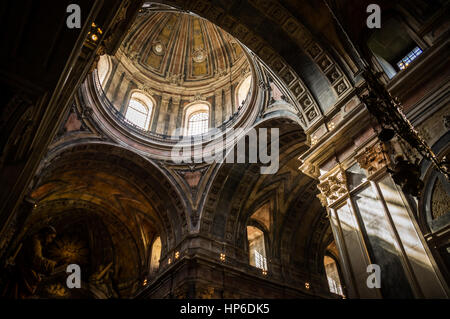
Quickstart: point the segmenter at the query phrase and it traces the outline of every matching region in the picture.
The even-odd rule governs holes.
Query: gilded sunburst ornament
[[[50,254],[56,259],[68,263],[85,263],[88,261],[89,251],[85,242],[77,238],[73,238],[65,236],[60,238],[56,240],[54,245],[50,249]]]

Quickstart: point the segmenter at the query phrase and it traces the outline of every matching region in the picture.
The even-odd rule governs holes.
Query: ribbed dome
[[[160,11],[153,9],[149,10],[143,9],[130,29],[115,56],[102,56],[98,65],[98,79],[103,89],[101,93],[115,115],[123,118],[125,122],[144,132],[146,136],[174,136],[203,134],[215,128],[229,127],[240,115],[246,101],[250,100],[248,94],[252,85],[252,68],[244,50],[236,39],[212,23],[195,15],[181,12],[174,9]]]
[[[232,68],[245,60],[245,56],[241,47],[233,37],[208,21],[190,14],[178,12],[149,12],[138,17],[127,37],[123,43],[122,49],[125,55],[135,61],[135,66],[142,72],[153,79],[178,85],[197,86],[206,85],[220,77],[228,75]]]

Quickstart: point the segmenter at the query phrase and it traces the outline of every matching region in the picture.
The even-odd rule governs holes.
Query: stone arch
[[[256,54],[283,80],[286,86],[296,91],[299,86],[301,91],[310,91],[324,113],[327,110],[351,88],[351,82],[346,74],[351,67],[345,63],[335,60],[333,52],[333,46],[323,38],[319,39],[315,36],[316,30],[306,28],[304,24],[285,7],[277,1],[252,0],[235,2],[229,1],[223,4],[212,3],[204,0],[191,1],[171,0],[152,1],[195,13],[220,27],[232,35]],[[258,27],[263,23],[274,32],[275,36],[270,36]],[[301,100],[306,97],[301,93],[297,99]]]
[[[261,204],[271,202],[273,223],[267,237],[270,242],[267,253],[269,268],[280,273],[299,287],[303,287],[307,281],[320,292],[327,293],[327,283],[321,273],[323,266],[320,260],[323,256],[321,250],[327,235],[330,231],[328,220],[316,195],[318,191],[315,180],[298,171],[298,156],[307,149],[307,141],[299,120],[293,116],[275,112],[254,126],[258,128],[265,127],[280,127],[280,157],[279,171],[271,175],[260,175],[259,164],[222,164],[215,176],[207,196],[202,214],[200,230],[215,239],[236,246],[235,257],[241,260],[247,259],[246,238],[246,228],[249,218]]]
[[[223,240],[234,243],[237,239],[242,244],[243,240],[239,234],[245,233],[243,229],[247,216],[241,212],[244,198],[247,197],[252,190],[259,176],[261,164],[252,164],[248,163],[240,164],[222,163],[218,169],[213,181],[209,189],[201,215],[201,222],[200,231],[205,231]],[[294,158],[296,153],[300,154],[301,151],[306,149],[305,143],[306,137],[301,126],[291,118],[283,117],[279,116],[264,120],[255,125],[254,128],[264,128],[277,127],[281,128],[279,137],[280,153],[280,167],[288,160]]]
[[[423,159],[421,165],[422,179],[424,183],[423,193],[419,199],[417,207],[416,217],[418,221],[418,225],[425,237],[428,248],[435,259],[437,266],[445,279],[449,284],[450,272],[450,266],[446,257],[448,253],[448,244],[449,236],[445,231],[448,227],[450,220],[449,202],[450,194],[450,185],[442,173],[438,172],[429,160]],[[450,146],[449,148],[450,133],[448,132],[437,140],[432,147],[433,152],[441,159],[445,157],[448,159],[450,155]]]
[[[85,288],[95,274],[102,267],[111,263],[115,282],[121,288],[117,290],[118,295],[123,297],[133,295],[139,285],[142,274],[146,274],[145,263],[146,251],[137,233],[133,232],[129,223],[116,213],[112,213],[109,207],[93,204],[86,200],[82,201],[76,201],[68,199],[42,201],[33,211],[22,232],[22,237],[28,237],[40,230],[47,224],[51,224],[58,232],[55,241],[48,250],[48,258],[62,262],[61,257],[73,257],[65,262],[78,264],[82,272],[82,278],[86,281]]]
[[[425,185],[423,190],[423,194],[419,199],[417,210],[417,213],[419,225],[423,233],[426,234],[437,230],[446,224],[442,222],[448,222],[448,217],[446,221],[442,220],[436,224],[436,220],[433,221],[432,203],[432,199],[436,187],[439,183],[441,187],[448,187],[448,180],[446,184],[444,177],[434,167],[429,160],[423,159],[421,163],[421,177]],[[432,147],[432,151],[440,158],[447,157],[448,160],[450,153],[449,143],[450,137],[450,133],[446,133],[437,141],[436,141]]]
[[[120,295],[130,297],[139,292],[145,284],[150,273],[151,245],[154,237],[160,236],[162,244],[161,271],[165,268],[172,250],[188,232],[188,227],[184,203],[175,188],[157,165],[135,153],[119,146],[102,142],[70,142],[57,146],[50,151],[39,170],[30,195],[35,204],[27,220],[22,233],[15,242],[16,246],[25,238],[36,232],[46,224],[53,224],[62,237],[56,239],[63,243],[71,240],[76,243],[83,242],[83,251],[96,251],[88,256],[95,256],[95,260],[89,260],[88,276],[93,276],[111,263],[111,276],[120,288]],[[95,240],[101,232],[103,240]],[[66,246],[58,243],[59,248]]]
[[[180,241],[183,235],[187,233],[187,219],[184,206],[179,194],[165,175],[153,162],[129,150],[116,145],[96,142],[89,142],[63,146],[50,152],[40,168],[38,173],[39,179],[34,182],[36,189],[47,180],[51,180],[52,174],[59,174],[64,171],[94,167],[99,170],[105,171],[110,170],[110,174],[126,180],[142,197],[146,205],[155,212],[155,220],[159,220],[161,226],[162,238],[163,245],[168,249]]]

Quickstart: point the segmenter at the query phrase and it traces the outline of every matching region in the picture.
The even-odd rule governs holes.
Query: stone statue
[[[43,256],[43,249],[53,241],[56,236],[56,230],[51,226],[46,226],[36,234],[26,239],[20,246],[17,253],[12,270],[12,275],[6,285],[2,293],[3,297],[19,299],[24,299],[32,297],[36,292],[38,286],[42,279],[42,275],[47,275],[53,272],[57,262],[49,259]]]
[[[114,271],[112,267],[113,263],[112,262],[107,265],[100,265],[98,270],[90,276],[89,280],[89,284],[93,286],[97,289],[101,291],[107,298],[119,298],[119,296],[114,288],[113,278],[112,278]]]

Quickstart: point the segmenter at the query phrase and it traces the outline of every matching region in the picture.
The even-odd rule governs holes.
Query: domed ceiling
[[[125,123],[130,122],[138,132],[142,131],[148,135],[155,134],[166,137],[199,134],[187,128],[191,115],[204,122],[196,125],[202,128],[201,134],[228,123],[239,117],[252,85],[252,68],[244,50],[236,39],[212,23],[197,16],[172,9],[163,11],[153,9],[143,8],[114,56],[102,56],[98,65],[98,82],[101,87],[100,93],[104,95],[103,101],[114,108],[113,114],[123,117]],[[131,100],[136,97],[139,103],[146,104],[149,114],[147,119],[142,118],[138,123],[128,116],[129,106],[133,107],[134,116],[140,116],[139,112],[148,112]],[[195,104],[201,104],[201,107],[191,108]],[[205,114],[199,117],[199,112]]]
[[[134,26],[135,30],[129,33],[125,41],[124,51],[127,56],[135,58],[137,63],[144,68],[140,69],[149,76],[162,81],[169,79],[185,85],[204,85],[206,80],[215,80],[217,76],[229,74],[231,68],[244,58],[244,54],[239,44],[227,33],[208,21],[189,14],[174,12],[155,12],[150,14],[140,16]]]

